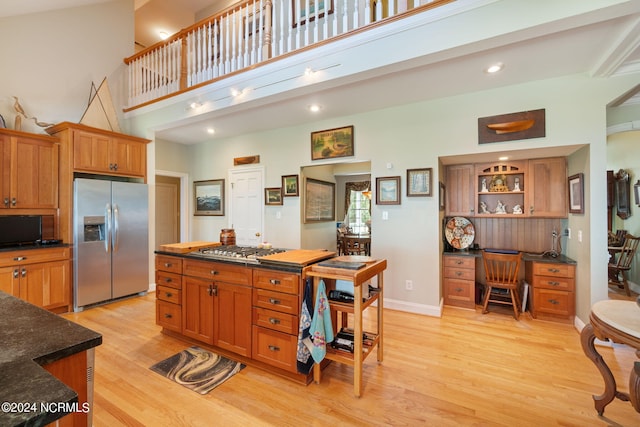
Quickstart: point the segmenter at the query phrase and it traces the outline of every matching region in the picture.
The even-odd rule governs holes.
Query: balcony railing
[[[128,111],[225,77],[256,66],[270,59],[280,57],[317,44],[368,29],[402,17],[446,4],[456,0],[421,0],[393,0],[248,0],[237,4],[178,33],[167,40],[152,46],[124,60],[128,67]]]

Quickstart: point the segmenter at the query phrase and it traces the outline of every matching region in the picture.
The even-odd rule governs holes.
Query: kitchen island
[[[102,335],[0,291],[0,341],[2,348],[0,352],[0,426],[43,425],[60,419],[60,425],[87,425],[90,416],[92,388],[91,384],[87,385],[88,369],[92,369],[94,348],[102,343]]]

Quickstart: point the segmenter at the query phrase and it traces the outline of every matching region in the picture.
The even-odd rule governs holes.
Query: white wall
[[[133,0],[114,0],[108,2],[87,6],[5,18],[0,18],[0,38],[2,42],[2,77],[0,81],[0,113],[5,119],[8,128],[14,129],[13,96],[17,96],[28,115],[37,117],[40,122],[58,123],[63,121],[78,123],[87,106],[92,82],[97,86],[107,77],[115,105],[124,105],[124,84],[118,77],[124,69],[123,59],[133,53],[134,39]],[[23,120],[22,129],[30,132],[45,133],[32,122]]]
[[[311,165],[308,145],[299,142],[308,140],[309,132],[352,124],[356,129],[356,161],[371,160],[372,181],[381,176],[401,176],[401,205],[374,205],[372,209],[373,256],[387,259],[389,264],[385,276],[387,307],[439,315],[441,302],[440,279],[440,214],[437,197],[421,198],[404,198],[406,168],[434,167],[434,176],[440,176],[438,157],[492,151],[498,155],[501,151],[583,144],[587,146],[569,158],[569,174],[585,173],[585,215],[569,215],[568,226],[583,230],[583,240],[563,242],[566,254],[578,261],[578,316],[586,323],[590,305],[596,300],[606,298],[606,294],[591,290],[593,284],[606,281],[606,231],[599,225],[606,222],[606,186],[601,178],[606,171],[606,104],[633,85],[631,79],[606,80],[578,75],[530,83],[432,101],[419,103],[266,132],[242,136],[190,146],[192,179],[212,179],[226,176],[234,156],[261,155],[261,164],[266,166],[266,186],[279,186],[281,175],[297,173],[298,167]],[[546,108],[546,138],[480,145],[477,141],[477,118],[539,108]],[[286,224],[286,240],[271,239],[276,246],[292,247],[291,241],[304,248],[310,242],[317,242],[317,232],[323,225],[300,225],[302,198],[287,198],[280,221],[267,215],[265,228],[279,230]],[[194,224],[194,240],[212,238],[224,224],[224,219],[211,219],[205,224]],[[406,291],[403,284],[406,279],[414,280],[414,291]],[[326,235],[333,240],[335,225],[327,223]],[[388,212],[389,220],[382,221],[382,211]]]

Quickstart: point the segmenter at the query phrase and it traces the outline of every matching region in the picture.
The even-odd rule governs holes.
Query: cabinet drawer
[[[155,264],[156,270],[159,270],[178,274],[182,274],[183,259],[176,257],[166,256],[160,255],[156,255]]]
[[[184,275],[193,276],[216,281],[251,286],[252,280],[252,270],[244,266],[233,265],[206,261],[197,261],[188,259],[184,261],[183,272]]]
[[[446,266],[444,270],[444,274],[446,278],[449,278],[463,280],[475,280],[475,269],[465,269],[457,267],[450,267]]]
[[[445,279],[444,284],[444,302],[446,305],[450,305],[468,308],[475,308],[475,282],[472,280]]]
[[[475,269],[475,257],[467,256],[469,257],[448,256],[444,256],[443,263],[445,267],[453,267],[471,269]]]
[[[546,289],[534,289],[533,309],[536,314],[540,313],[544,313],[559,316],[567,317],[572,316],[575,312],[575,294],[572,292],[568,292]]]
[[[47,248],[39,249],[23,250],[4,252],[0,254],[0,267],[12,266],[29,264],[53,261],[66,260],[70,259],[70,247],[58,247],[56,248]]]
[[[171,303],[176,304],[181,304],[181,290],[170,287],[163,286],[159,285],[156,291],[156,295],[157,299]]]
[[[564,291],[573,291],[575,287],[575,278],[544,276],[534,276],[533,279],[533,284],[532,284],[534,288],[549,289]]]
[[[252,351],[252,359],[295,373],[297,372],[296,360],[297,348],[297,335],[291,335],[256,326],[253,326],[252,336],[253,340]]]
[[[552,263],[547,263],[533,262],[533,274],[536,275],[548,276],[561,277],[574,277],[575,271],[575,266],[570,264]]]
[[[156,285],[161,286],[171,287],[177,289],[181,289],[182,280],[182,276],[178,274],[161,271],[156,271]]]
[[[297,295],[288,294],[270,291],[262,289],[253,289],[253,305],[259,307],[295,315],[299,313],[300,309]]]
[[[253,309],[253,324],[259,326],[266,328],[271,329],[289,334],[293,334],[297,335],[299,327],[298,322],[298,316],[261,308],[255,307]]]
[[[295,274],[279,272],[278,271],[257,269],[253,273],[253,281],[254,287],[275,291],[288,293],[297,295],[299,292],[299,276]]]
[[[181,324],[181,306],[179,305],[160,300],[156,300],[156,323],[164,328],[178,332],[182,332]]]

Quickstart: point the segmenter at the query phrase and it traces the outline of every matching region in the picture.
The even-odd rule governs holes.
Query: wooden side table
[[[334,349],[328,344],[325,359],[342,363],[353,366],[354,374],[354,395],[360,397],[362,393],[362,365],[367,356],[377,347],[377,362],[383,362],[383,273],[388,263],[384,259],[369,263],[363,268],[356,270],[341,268],[325,267],[314,264],[306,274],[314,278],[314,296],[317,292],[319,282],[323,279],[352,281],[354,285],[354,300],[352,304],[333,301],[329,301],[333,320],[337,317],[333,314],[337,312],[346,313],[352,313],[354,317],[354,353]],[[377,312],[377,331],[370,334],[376,338],[369,345],[365,346],[362,339],[356,339],[364,335],[362,314],[364,310],[372,306],[375,301]],[[367,284],[374,276],[377,277],[377,290],[370,295],[364,302],[362,286]],[[317,363],[314,366],[314,382],[319,383],[321,379],[321,365]],[[335,320],[333,324],[334,332],[338,332]],[[331,286],[327,284],[327,295]]]
[[[595,338],[605,341],[610,341],[628,345],[636,349],[636,356],[640,358],[640,308],[634,301],[610,300],[604,300],[596,303],[592,306],[590,316],[590,324],[585,326],[581,333],[581,344],[586,356],[594,363],[602,375],[605,383],[605,390],[603,394],[593,397],[595,407],[599,415],[603,414],[606,406],[616,398],[625,401],[629,401],[637,412],[640,412],[640,362],[635,362],[630,374],[628,394],[617,390],[616,381],[610,369],[596,349],[594,343]]]

